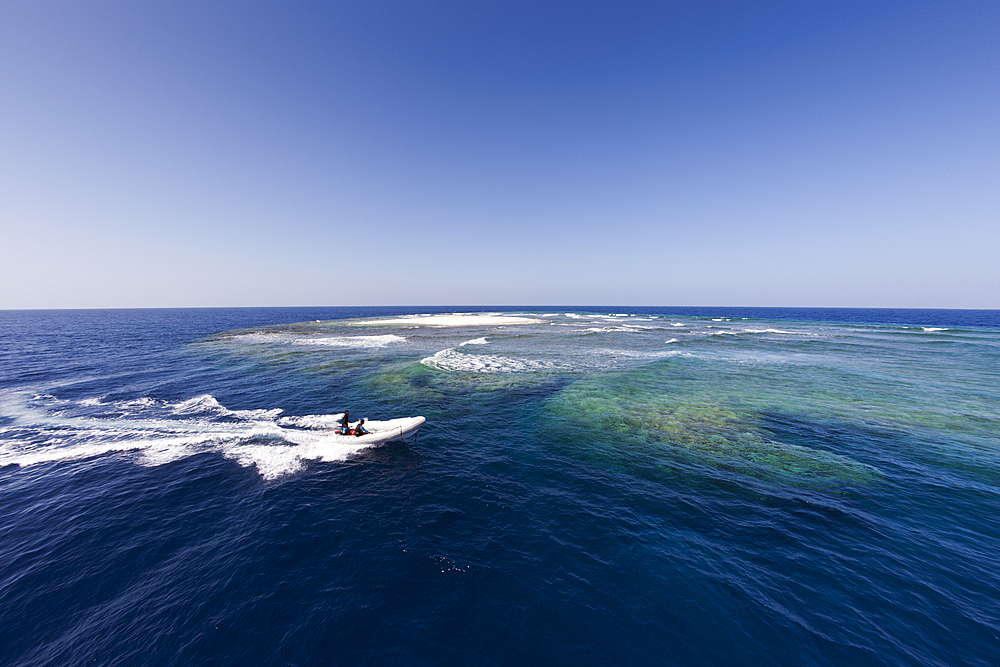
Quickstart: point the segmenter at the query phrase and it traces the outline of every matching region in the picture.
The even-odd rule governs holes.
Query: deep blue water
[[[1000,311],[701,308],[492,308],[446,307],[44,311],[0,311],[0,665],[652,664],[663,665],[997,665],[1000,638]],[[344,410],[375,419],[422,414],[429,420],[414,441],[346,451],[324,445],[325,423]],[[433,326],[434,320],[372,323],[374,317],[479,311],[515,313],[528,319]]]

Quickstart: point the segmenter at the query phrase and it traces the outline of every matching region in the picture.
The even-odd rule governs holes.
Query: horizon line
[[[547,309],[568,310],[596,309],[600,310],[655,309],[686,309],[691,308],[706,309],[797,310],[899,310],[1000,311],[1000,308],[940,307],[930,306],[756,306],[734,305],[611,305],[604,304],[574,305],[547,305],[447,304],[424,304],[420,305],[270,305],[238,306],[101,306],[0,308],[0,312],[75,311],[154,310],[235,310],[258,309],[348,309],[352,308],[417,309],[450,309],[543,310]]]

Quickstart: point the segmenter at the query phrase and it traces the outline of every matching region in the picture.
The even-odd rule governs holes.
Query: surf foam
[[[485,345],[489,343],[485,337],[480,338],[474,339],[461,343],[460,346],[473,345]]]
[[[389,345],[405,342],[406,338],[395,334],[360,336],[307,336],[284,333],[254,333],[234,336],[233,339],[256,344],[269,344],[349,348],[383,348]]]
[[[422,359],[421,363],[428,367],[438,370],[452,372],[483,373],[504,373],[527,372],[553,369],[559,367],[553,362],[510,358],[498,355],[474,354],[463,353],[456,348],[450,348],[440,351],[429,357]]]
[[[497,314],[470,314],[457,313],[451,314],[416,315],[390,319],[376,319],[357,322],[356,325],[388,325],[446,327],[479,326],[496,326],[534,324],[542,324],[543,320],[535,318]]]

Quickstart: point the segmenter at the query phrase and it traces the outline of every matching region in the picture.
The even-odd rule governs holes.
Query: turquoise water
[[[721,309],[525,309],[457,315],[445,309],[248,309],[244,310],[0,312],[0,616],[0,664],[315,664],[342,663],[552,664],[996,664],[1000,640],[1000,314],[990,311],[893,311]],[[382,419],[421,414],[429,420],[415,441],[369,448],[325,442],[345,407],[356,418]]]

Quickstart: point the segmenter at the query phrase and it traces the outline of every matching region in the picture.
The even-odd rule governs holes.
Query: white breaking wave
[[[507,315],[496,313],[456,313],[452,314],[432,314],[404,316],[399,318],[365,320],[354,324],[359,325],[398,325],[414,327],[419,326],[446,327],[512,325],[535,324],[544,322],[540,319],[528,317]]]
[[[524,372],[555,369],[560,367],[557,363],[533,360],[517,359],[497,355],[469,354],[460,351],[456,348],[448,348],[420,361],[424,365],[437,370],[456,372],[483,373],[505,373]]]
[[[603,357],[606,359],[645,359],[652,360],[679,356],[688,357],[692,356],[691,354],[677,350],[632,350],[606,348],[602,349],[596,349],[592,351],[592,356]],[[612,368],[616,366],[610,365],[605,368]]]
[[[769,328],[767,329],[749,329],[727,330],[721,330],[712,332],[712,334],[717,336],[726,335],[757,334],[764,333],[791,335],[819,336],[819,334],[808,332],[780,330],[780,329]]]
[[[479,338],[463,342],[458,346],[475,345],[484,345],[488,344],[488,340],[484,337]]]
[[[0,467],[10,465],[27,466],[50,462],[79,460],[117,453],[127,455],[140,465],[156,466],[201,453],[217,453],[246,467],[254,467],[264,479],[271,480],[297,471],[309,460],[332,461],[344,460],[368,446],[329,441],[342,415],[317,415],[278,417],[281,409],[229,410],[208,394],[176,403],[147,398],[125,401],[105,401],[98,399],[66,401],[45,395],[30,397],[18,394],[0,396],[0,414],[12,422],[0,428]]]
[[[611,332],[639,332],[649,330],[662,329],[659,327],[646,325],[624,324],[599,327],[591,327],[584,329],[574,330],[577,332],[596,333]]]
[[[385,347],[392,344],[405,342],[406,338],[401,336],[390,334],[385,335],[367,336],[351,336],[320,338],[303,338],[294,342],[298,345],[307,345],[339,347],[378,348]]]
[[[392,344],[406,342],[405,337],[392,334],[364,336],[306,336],[283,333],[255,333],[237,336],[233,339],[253,343],[349,348],[382,348]]]
[[[807,332],[789,331],[771,328],[766,329],[744,329],[743,332],[750,333],[772,333],[790,335],[808,335],[813,336],[817,334]]]

